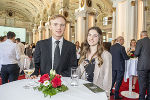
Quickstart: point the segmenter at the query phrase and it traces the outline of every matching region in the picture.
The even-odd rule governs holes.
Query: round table
[[[27,79],[19,80],[13,82],[7,83],[3,85],[0,85],[0,100],[94,100],[100,100],[98,99],[104,100],[108,100],[105,92],[103,92],[95,93],[90,90],[83,85],[85,83],[87,83],[88,82],[80,79],[79,80],[79,85],[75,87],[70,86],[71,79],[68,77],[63,77],[62,80],[64,85],[68,86],[69,90],[64,92],[58,93],[50,98],[49,96],[45,98],[43,93],[38,91],[39,90],[34,90],[32,87],[28,89],[22,87],[29,83],[34,83],[35,80],[31,79]]]
[[[139,96],[139,94],[135,92],[132,92],[132,76],[137,76],[137,68],[138,58],[130,58],[130,59],[125,61],[125,70],[124,77],[124,81],[127,82],[128,77],[129,79],[129,91],[122,91],[121,94],[122,95],[128,98],[138,98]]]

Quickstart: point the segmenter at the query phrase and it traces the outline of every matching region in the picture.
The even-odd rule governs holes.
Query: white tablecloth
[[[133,76],[137,76],[137,68],[138,58],[132,58],[128,60],[126,60],[125,65],[125,69],[124,78],[125,83],[126,82],[128,78],[132,75]]]
[[[28,89],[24,89],[23,86],[28,83],[31,82],[33,83],[33,80],[27,79],[20,80],[8,83],[0,86],[0,100],[107,100],[107,97],[105,92],[95,93],[94,93],[84,86],[83,83],[87,83],[85,82],[87,81],[79,80],[79,86],[75,87],[70,86],[70,83],[71,79],[66,77],[62,79],[64,84],[68,86],[69,90],[65,92],[62,92],[55,95],[50,98],[49,96],[45,98],[42,92],[37,91],[39,90],[35,90],[32,88]]]

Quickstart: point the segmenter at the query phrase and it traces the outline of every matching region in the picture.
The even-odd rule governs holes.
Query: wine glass
[[[35,69],[34,60],[33,58],[24,58],[23,65],[23,70],[25,74],[25,78],[28,79],[29,79],[31,74],[33,73]],[[29,88],[32,84],[31,82],[27,84],[23,87],[25,88]]]
[[[31,77],[29,76],[33,73],[35,69],[34,62],[33,58],[24,58],[23,69],[25,74],[25,78],[27,78],[27,79]]]

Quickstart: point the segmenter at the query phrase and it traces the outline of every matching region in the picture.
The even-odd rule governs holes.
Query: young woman
[[[134,39],[132,39],[130,43],[130,48],[127,49],[127,54],[130,55],[128,54],[133,53],[134,55],[136,44],[136,40]],[[138,78],[137,76],[133,76],[133,82],[132,89],[135,89],[135,85]]]
[[[135,51],[136,44],[136,40],[134,39],[132,39],[130,43],[130,48],[127,49],[127,54],[132,53],[136,52]]]
[[[112,81],[112,58],[111,54],[103,49],[102,38],[102,32],[100,28],[98,27],[91,27],[88,31],[87,39],[84,44],[83,49],[81,52],[81,57],[79,61],[79,68],[78,66],[79,74],[80,78],[94,83],[95,84],[106,91],[108,97],[110,96],[110,92]]]

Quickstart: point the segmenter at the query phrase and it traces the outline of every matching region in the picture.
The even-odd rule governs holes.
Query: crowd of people
[[[114,40],[112,44],[107,42],[103,43],[102,34],[102,30],[98,27],[91,27],[88,31],[87,36],[85,41],[80,45],[79,40],[74,44],[64,39],[63,35],[65,30],[66,22],[66,18],[61,15],[56,15],[51,17],[50,22],[50,29],[52,32],[52,36],[48,39],[38,41],[35,47],[35,44],[30,45],[26,44],[25,45],[21,43],[19,38],[15,39],[15,32],[7,32],[7,40],[1,38],[0,49],[0,63],[2,66],[1,70],[2,84],[13,81],[18,79],[19,73],[19,68],[18,63],[21,56],[25,54],[29,57],[33,57],[35,65],[35,72],[31,75],[31,79],[47,73],[50,74],[50,69],[55,69],[56,73],[61,75],[64,77],[70,77],[71,73],[71,67],[77,67],[79,78],[92,82],[104,90],[105,90],[109,100],[110,99],[110,95],[114,95],[114,99],[123,99],[119,95],[119,90],[122,83],[125,70],[125,60],[131,59],[127,56],[131,53],[135,54],[136,57],[138,57],[138,63],[137,67],[138,77],[136,76],[133,77],[133,89],[135,89],[135,84],[138,78],[139,86],[139,100],[145,100],[146,91],[147,89],[147,97],[146,95],[147,100],[150,100],[150,66],[149,62],[150,54],[150,40],[146,31],[141,31],[141,39],[136,43],[135,39],[131,40],[130,44],[130,48],[127,49],[127,52],[123,45],[124,43],[124,38],[121,36]],[[115,84],[115,89],[114,94],[112,90],[114,86]]]

